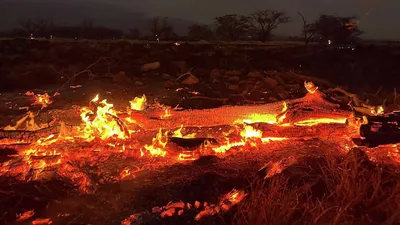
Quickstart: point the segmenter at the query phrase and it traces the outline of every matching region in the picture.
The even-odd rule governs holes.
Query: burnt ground
[[[354,92],[376,104],[388,98],[387,105],[397,105],[393,94],[398,66],[399,51],[396,46],[362,46],[351,52],[330,51],[320,46],[267,46],[203,44],[190,43],[177,46],[170,44],[134,44],[127,42],[51,42],[16,40],[7,40],[0,43],[0,84],[2,92],[0,98],[1,127],[12,123],[27,111],[19,107],[30,106],[33,98],[23,95],[27,91],[53,94],[56,90],[62,94],[53,98],[54,103],[41,111],[39,107],[31,106],[31,110],[45,114],[51,111],[71,109],[73,105],[85,106],[97,94],[115,104],[117,108],[124,108],[133,97],[146,94],[149,102],[155,101],[174,107],[178,105],[184,109],[217,107],[228,104],[235,105],[273,102],[302,96],[306,93],[303,87],[304,77],[293,76],[292,72],[322,78],[330,82],[314,82],[323,90],[336,85],[348,86]],[[94,193],[82,194],[67,181],[60,180],[21,182],[1,177],[1,220],[12,224],[16,214],[35,208],[35,218],[51,218],[54,224],[118,224],[131,214],[147,212],[143,218],[145,224],[169,224],[196,223],[193,219],[196,210],[185,213],[179,217],[161,219],[158,214],[150,213],[153,207],[166,205],[169,201],[202,202],[217,203],[220,196],[235,188],[246,189],[264,163],[275,162],[292,157],[298,160],[305,157],[311,157],[316,160],[324,154],[343,156],[343,148],[321,140],[262,145],[258,151],[243,152],[222,158],[207,156],[192,162],[177,163],[165,162],[161,159],[145,162],[129,161],[124,163],[150,163],[165,165],[139,172],[134,179],[121,181],[117,183],[100,184]],[[141,71],[141,65],[160,61],[160,67],[149,71]],[[66,83],[72,77],[100,58],[105,58],[89,68],[90,73],[83,73]],[[176,79],[192,68],[191,72],[198,80],[189,79],[189,75]],[[116,159],[108,163],[123,164]]]
[[[124,219],[135,213],[147,213],[142,220],[150,224],[171,224],[182,223],[195,224],[194,217],[200,210],[193,210],[186,213],[181,216],[161,219],[158,214],[151,214],[152,207],[167,205],[170,201],[182,201],[194,204],[195,201],[213,203],[218,203],[219,198],[233,189],[246,189],[252,180],[257,179],[256,172],[266,164],[292,158],[301,161],[302,158],[311,156],[316,160],[326,154],[339,156],[344,154],[341,147],[315,140],[300,142],[294,142],[286,144],[269,144],[261,147],[257,150],[242,152],[223,158],[219,158],[215,156],[205,156],[193,162],[176,163],[168,166],[159,166],[152,170],[147,170],[137,173],[134,179],[121,181],[117,183],[99,184],[96,191],[90,194],[82,194],[77,191],[67,182],[58,180],[27,182],[10,184],[12,180],[3,180],[2,185],[4,192],[9,191],[9,195],[3,195],[3,212],[14,212],[24,208],[35,209],[35,218],[51,218],[54,224],[119,224]],[[158,159],[146,159],[144,163],[163,163]],[[120,160],[116,159],[107,162],[108,165],[119,164]],[[139,164],[134,159],[123,164]],[[3,214],[3,219],[12,217],[12,215]],[[290,166],[283,164],[282,168]]]

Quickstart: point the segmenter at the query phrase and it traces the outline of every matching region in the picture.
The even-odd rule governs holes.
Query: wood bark
[[[129,115],[127,114],[119,116],[120,118],[129,117],[135,120],[136,124],[126,127],[137,129],[138,124],[142,131],[155,131],[161,128],[167,130],[174,130],[183,125],[183,127],[201,127],[232,126],[235,122],[250,119],[254,114],[258,114],[262,115],[267,114],[277,115],[282,114],[283,102],[274,103],[259,105],[233,106],[227,106],[211,109],[194,110],[172,111],[172,116],[165,119],[159,119],[164,111],[153,111],[147,110],[134,112]],[[329,118],[335,119],[338,118],[346,118],[351,116],[352,112],[345,110],[341,110],[338,105],[329,102],[324,99],[324,94],[318,91],[313,94],[308,94],[302,98],[285,101],[288,108],[286,114],[286,118],[282,123],[293,123],[297,121],[301,121],[306,119]],[[51,133],[56,135],[61,131],[60,126],[56,126],[34,131],[10,131],[0,130],[0,140],[3,139],[19,140],[25,142],[31,142],[40,138],[49,136]],[[62,129],[73,136],[73,129],[78,126],[63,126],[67,129]],[[60,119],[68,116],[59,114]]]

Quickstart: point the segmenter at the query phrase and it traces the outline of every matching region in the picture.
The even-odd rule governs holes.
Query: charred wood
[[[366,124],[362,124],[360,128],[360,136],[364,138],[360,144],[374,146],[389,144],[400,143],[400,112],[395,112],[386,114],[377,116],[368,116],[367,118],[368,122]]]

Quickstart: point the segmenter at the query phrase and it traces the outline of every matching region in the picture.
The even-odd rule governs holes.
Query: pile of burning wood
[[[17,122],[0,130],[0,148],[14,149],[18,152],[0,165],[0,176],[17,178],[24,181],[48,179],[56,175],[72,182],[84,193],[93,191],[98,184],[117,182],[124,179],[134,179],[137,172],[159,165],[153,161],[150,165],[143,162],[143,166],[119,164],[119,172],[110,173],[107,169],[99,167],[98,179],[94,179],[85,168],[107,161],[112,157],[122,161],[129,158],[145,161],[150,158],[156,158],[161,165],[178,162],[195,160],[204,155],[215,155],[222,157],[239,152],[256,150],[258,146],[282,142],[300,141],[315,138],[326,139],[340,144],[345,151],[354,146],[353,139],[360,139],[364,143],[380,144],[400,142],[399,128],[400,114],[396,113],[384,114],[379,110],[359,114],[361,110],[351,111],[327,100],[327,96],[323,93],[312,82],[304,82],[308,93],[303,98],[268,104],[247,106],[226,106],[214,109],[196,110],[179,110],[157,104],[147,104],[145,96],[133,98],[125,110],[118,110],[110,103],[97,96],[85,107],[78,109],[82,124],[74,124],[54,118],[51,123],[41,124],[36,123],[34,112],[29,112]],[[35,96],[35,104],[41,104],[43,108],[52,103],[48,95]],[[203,214],[212,214],[220,211],[224,206],[216,206]],[[244,197],[244,193],[239,194]]]

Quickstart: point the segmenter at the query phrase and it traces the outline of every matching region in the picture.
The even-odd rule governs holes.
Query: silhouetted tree
[[[197,40],[210,40],[214,39],[214,34],[210,26],[206,25],[203,25],[195,24],[189,27],[188,35],[190,39]]]
[[[18,23],[22,29],[26,31],[28,35],[33,34],[36,36],[41,37],[48,37],[54,27],[54,26],[53,22],[51,18],[37,18],[35,19],[19,20]]]
[[[244,16],[242,16],[235,14],[231,14],[223,16],[214,18],[216,25],[216,32],[217,36],[221,38],[221,39],[234,41],[239,40],[248,35],[248,31],[249,27],[248,18]]]
[[[356,21],[356,17],[342,17],[331,15],[321,15],[319,18],[312,26],[314,26],[316,32],[322,40],[326,41],[331,40],[332,43],[336,44],[340,44],[349,42],[354,41],[363,33],[358,27]]]
[[[26,20],[18,20],[18,23],[20,27],[26,31],[28,35],[35,33],[35,32],[37,28],[33,20],[32,19],[28,19]]]
[[[149,23],[151,33],[157,38],[170,38],[174,36],[175,35],[173,29],[172,25],[169,24],[168,19],[167,17],[162,18],[158,17],[155,17],[151,19]]]
[[[289,21],[289,17],[284,14],[286,13],[272,10],[262,10],[254,12],[250,15],[249,20],[251,27],[252,33],[253,33],[258,36],[259,40],[264,42],[268,40],[270,38],[272,30],[276,29],[279,25],[290,22]]]
[[[135,28],[133,29],[129,29],[128,31],[128,35],[127,33],[128,38],[137,39],[141,38],[140,37],[140,33],[139,29]]]
[[[302,19],[303,23],[302,31],[304,43],[307,45],[314,37],[316,32],[315,23],[310,24],[310,23],[307,22],[307,18],[302,14],[299,11],[298,13]]]
[[[94,24],[94,23],[92,19],[85,18],[87,19],[82,20],[80,26],[85,29],[89,29],[93,28]]]

